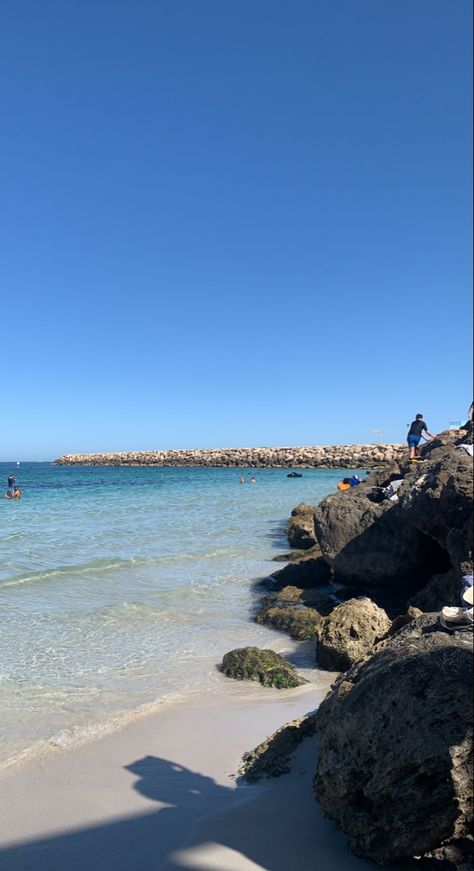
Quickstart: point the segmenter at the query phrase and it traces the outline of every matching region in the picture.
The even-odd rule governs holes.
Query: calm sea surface
[[[57,467],[44,463],[0,464],[0,479],[5,490],[8,473],[13,472],[24,493],[21,502],[0,501],[0,617],[2,625],[0,644],[0,765],[5,765],[45,741],[64,745],[105,728],[126,714],[146,706],[192,694],[218,693],[223,679],[214,666],[229,648],[249,644],[286,647],[288,638],[250,621],[256,597],[251,582],[277,568],[270,557],[289,549],[282,530],[292,508],[301,500],[316,502],[333,489],[342,473],[337,470],[305,470],[301,479],[287,479],[287,470],[256,470],[257,485],[239,485],[240,469],[186,469]]]

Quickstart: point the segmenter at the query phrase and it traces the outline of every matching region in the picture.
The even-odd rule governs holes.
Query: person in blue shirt
[[[410,461],[415,461],[418,454],[418,445],[422,437],[426,441],[430,440],[423,434],[423,430],[432,440],[435,436],[427,430],[427,426],[423,418],[423,414],[420,413],[416,415],[415,420],[411,423],[407,438],[409,449],[409,457]]]

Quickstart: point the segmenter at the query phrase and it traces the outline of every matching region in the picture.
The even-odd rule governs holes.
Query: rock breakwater
[[[314,467],[333,468],[358,468],[401,460],[407,450],[404,446],[396,444],[355,444],[349,445],[281,447],[271,447],[215,449],[168,450],[87,454],[65,454],[53,462],[58,465],[117,466],[202,467],[275,468],[310,468]]]

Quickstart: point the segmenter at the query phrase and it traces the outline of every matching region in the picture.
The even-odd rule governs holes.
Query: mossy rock
[[[264,609],[255,618],[257,623],[265,625],[270,625],[277,629],[288,632],[291,637],[298,640],[308,640],[316,637],[317,627],[322,619],[321,615],[314,609],[296,605],[292,605],[285,607],[272,607]]]
[[[269,649],[261,649],[254,647],[246,647],[232,650],[224,655],[221,667],[221,671],[227,676],[239,680],[248,680],[259,681],[262,685],[281,689],[297,687],[307,682],[298,675],[293,667],[275,652]]]

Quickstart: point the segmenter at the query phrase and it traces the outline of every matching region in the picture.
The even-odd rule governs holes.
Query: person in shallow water
[[[4,494],[4,498],[7,499],[12,499],[13,497],[13,492],[10,490],[6,490],[8,491]]]
[[[10,490],[11,489],[14,487],[15,481],[15,476],[11,474],[8,477],[7,482],[7,486]]]
[[[243,474],[240,479],[240,484],[244,484],[245,482],[245,478]]]
[[[409,457],[410,461],[416,460],[418,453],[418,447],[421,437],[426,441],[430,441],[423,433],[424,430],[431,439],[435,437],[432,433],[428,431],[427,425],[423,419],[423,414],[419,413],[411,424],[407,437],[407,440],[409,448]]]
[[[253,475],[251,479],[251,484],[256,484],[257,482],[256,483],[256,479]]]
[[[13,493],[11,498],[18,499],[22,498],[21,497],[21,489],[17,486],[14,487]]]

